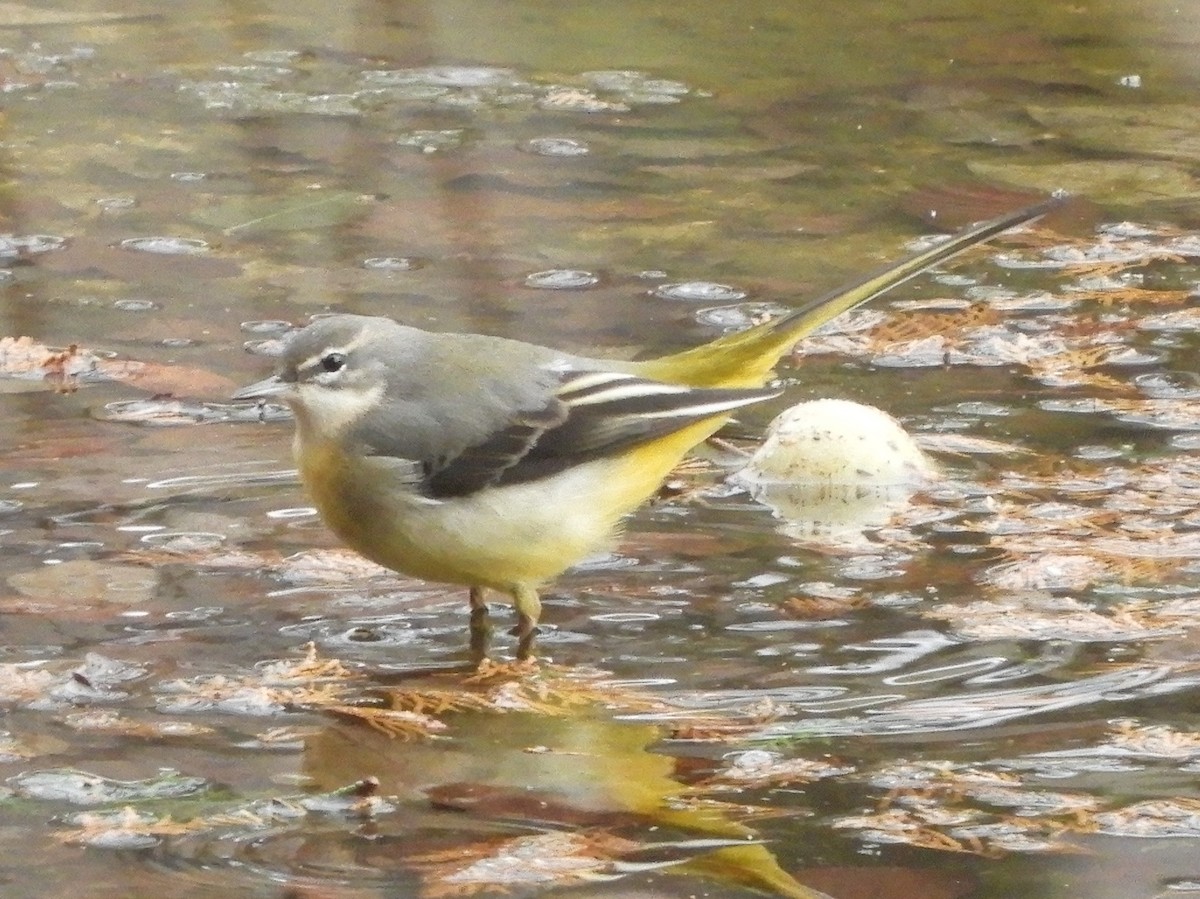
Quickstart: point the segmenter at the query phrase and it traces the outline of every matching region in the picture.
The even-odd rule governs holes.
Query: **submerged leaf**
[[[1032,107],[1027,110],[1030,116],[1043,125],[1060,133],[1062,139],[1084,149],[1125,155],[1134,153],[1200,163],[1200,113],[1193,104],[1160,104],[1129,106],[1107,105]]]

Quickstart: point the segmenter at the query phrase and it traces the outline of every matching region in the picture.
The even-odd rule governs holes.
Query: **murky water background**
[[[826,894],[837,897],[1177,897],[1200,893],[1196,626],[1200,623],[1196,331],[1200,12],[1179,3],[574,4],[514,3],[0,4],[2,326],[0,350],[0,703],[0,891],[5,896],[173,896],[434,897],[482,894],[657,897]],[[834,515],[783,518],[707,469],[681,475],[673,497],[635,516],[615,552],[575,570],[548,590],[540,680],[428,672],[465,662],[466,601],[460,591],[392,577],[339,552],[287,474],[290,426],[226,404],[231,390],[262,375],[287,326],[329,309],[391,315],[427,328],[476,330],[619,355],[687,346],[895,257],[933,227],[920,216],[933,206],[950,227],[1064,186],[1082,197],[1068,212],[915,283],[810,340],[782,370],[788,397],[744,422],[753,435],[785,404],[816,396],[848,397],[886,408],[935,448],[948,477],[863,530]],[[499,626],[496,656],[513,650]]]

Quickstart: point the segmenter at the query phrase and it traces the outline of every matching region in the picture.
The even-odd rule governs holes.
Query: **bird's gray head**
[[[238,399],[277,397],[288,403],[296,414],[299,426],[310,438],[333,438],[380,403],[388,387],[388,361],[393,354],[404,354],[414,332],[386,318],[339,314],[320,318],[290,336],[281,356],[275,376],[246,388],[234,395]]]

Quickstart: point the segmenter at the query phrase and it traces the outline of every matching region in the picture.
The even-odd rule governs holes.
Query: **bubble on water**
[[[144,299],[123,299],[116,301],[112,304],[113,308],[120,311],[133,312],[142,312],[155,310],[161,307],[155,301]]]
[[[149,236],[143,237],[129,238],[121,241],[119,246],[124,249],[141,252],[165,255],[196,255],[208,252],[210,248],[208,243],[200,239],[165,236]]]
[[[143,544],[162,551],[179,554],[190,554],[218,549],[227,540],[223,534],[208,532],[177,532],[157,532],[145,535],[139,539]]]
[[[527,141],[524,146],[525,150],[534,154],[549,157],[566,158],[586,155],[591,152],[587,145],[574,139],[557,137],[539,137]]]
[[[382,257],[371,257],[363,260],[362,265],[365,269],[396,272],[416,270],[421,267],[420,261],[410,257],[386,256]]]
[[[530,274],[525,279],[525,286],[533,288],[554,290],[583,289],[599,283],[599,278],[593,273],[581,270],[547,270]]]
[[[185,348],[199,345],[199,341],[191,338],[183,337],[167,337],[159,341],[159,345],[168,348]]]
[[[700,322],[725,330],[741,330],[768,319],[779,317],[790,311],[788,307],[771,303],[746,303],[708,308],[696,312],[696,319]]]
[[[668,273],[662,270],[644,270],[637,273],[636,277],[643,280],[659,280],[667,277]]]
[[[199,172],[173,172],[170,176],[171,180],[188,183],[206,180],[208,177],[207,173]]]
[[[653,295],[666,299],[705,302],[734,302],[745,298],[748,293],[733,286],[713,282],[697,281],[666,283],[654,289]]]
[[[293,326],[290,322],[282,320],[248,320],[242,322],[239,327],[243,332],[253,334],[263,334],[280,335],[292,330]]]
[[[97,199],[94,203],[106,211],[113,211],[131,208],[137,205],[137,198],[126,196],[119,196],[115,197],[108,197]]]
[[[0,259],[7,259],[16,258],[22,255],[35,255],[61,249],[66,246],[66,238],[54,235],[40,234],[24,235],[0,234]]]

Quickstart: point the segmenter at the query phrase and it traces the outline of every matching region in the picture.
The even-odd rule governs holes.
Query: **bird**
[[[1062,201],[1056,197],[968,228],[946,240],[816,298],[779,317],[674,354],[637,361],[599,359],[499,336],[428,331],[379,316],[332,314],[319,316],[287,338],[274,375],[235,392],[234,400],[283,401],[294,414],[293,451],[301,481],[324,523],[349,547],[378,564],[416,578],[468,587],[473,649],[485,644],[488,590],[508,596],[516,610],[517,660],[530,660],[541,609],[539,590],[574,564],[608,546],[626,516],[649,499],[688,452],[718,431],[737,410],[780,396],[781,388],[767,384],[775,365],[793,345],[826,322],[971,247],[1047,213]]]

